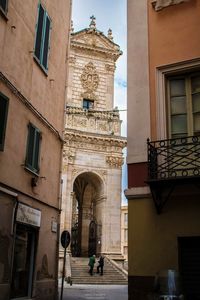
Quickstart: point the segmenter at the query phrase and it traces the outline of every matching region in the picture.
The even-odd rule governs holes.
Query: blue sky
[[[96,18],[96,25],[97,29],[103,32],[107,36],[108,28],[112,29],[113,41],[120,46],[121,50],[123,51],[123,55],[119,58],[116,64],[115,78],[114,99],[114,106],[118,106],[119,110],[124,110],[127,106],[127,23],[126,14],[127,16],[126,0],[73,0],[72,5],[72,17],[74,30],[75,32],[83,29],[89,27],[90,21],[90,16],[94,15]],[[122,135],[126,137],[126,130],[127,116],[126,111],[121,111],[120,114],[121,120],[123,120],[122,125]],[[127,185],[127,179],[126,168],[125,164],[123,168],[122,185],[122,189],[125,189]],[[124,195],[122,195],[123,203],[126,202]]]

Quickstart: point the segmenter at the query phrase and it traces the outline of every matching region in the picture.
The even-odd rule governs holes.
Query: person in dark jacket
[[[104,257],[102,256],[101,255],[98,261],[99,265],[97,267],[97,273],[99,273],[99,268],[100,270],[100,275],[103,275],[104,261]]]

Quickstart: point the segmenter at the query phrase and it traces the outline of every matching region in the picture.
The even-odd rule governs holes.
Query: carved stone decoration
[[[90,93],[94,92],[97,88],[99,83],[99,75],[98,75],[95,67],[93,63],[91,62],[89,62],[84,68],[81,77],[80,77],[83,88],[89,93]]]
[[[100,121],[96,124],[98,124],[98,130],[101,131],[107,131],[108,129],[108,123],[105,121]]]
[[[63,157],[65,164],[74,164],[74,162],[76,154],[74,149],[70,148],[64,148],[63,153]]]
[[[113,73],[114,73],[115,69],[116,69],[116,65],[111,64],[113,65],[109,64],[105,64],[105,67],[106,71]]]
[[[162,9],[172,5],[179,4],[184,2],[188,2],[191,0],[158,0],[156,1],[152,1],[152,5],[153,5],[155,10],[157,11],[162,10]]]
[[[81,94],[82,99],[83,98],[88,99],[97,100],[97,97],[93,92],[87,91]]]
[[[70,66],[74,66],[76,62],[76,58],[72,56],[70,57],[69,58],[69,64]]]
[[[106,157],[106,161],[111,167],[120,168],[121,168],[121,165],[122,167],[124,161],[123,158],[124,157],[118,157],[108,156]]]

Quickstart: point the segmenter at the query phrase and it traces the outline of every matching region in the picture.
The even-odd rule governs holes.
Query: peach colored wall
[[[45,0],[41,2],[46,9],[52,20],[52,28],[50,40],[50,47],[48,72],[47,76],[40,68],[33,58],[33,52],[35,37],[35,29],[37,20],[38,0],[28,1],[19,0],[15,1],[10,0],[8,6],[7,21],[0,15],[0,70],[7,78],[21,93],[55,128],[62,135],[64,123],[64,114],[65,92],[67,69],[67,60],[66,60],[71,9],[69,0],[62,0],[54,6],[54,2]],[[0,81],[0,91],[9,98],[8,118],[6,132],[4,151],[0,153],[0,180],[2,183],[29,194],[45,202],[58,207],[58,201],[60,182],[61,142],[55,134],[46,126],[6,87],[4,83]],[[40,171],[39,175],[47,179],[39,179],[38,186],[32,189],[30,183],[33,174],[24,170],[23,165],[25,161],[27,137],[27,126],[30,121],[41,130],[42,134],[40,157]]]
[[[0,48],[0,70],[10,78],[12,82],[31,102],[49,121],[61,134],[63,126],[63,114],[65,86],[64,82],[66,77],[66,57],[69,26],[68,20],[70,16],[70,0],[60,0],[56,4],[52,1],[45,0],[41,2],[46,9],[52,21],[52,29],[50,35],[50,46],[48,70],[48,75],[47,77],[33,59],[33,52],[35,40],[35,31],[37,20],[38,6],[39,0],[28,1],[20,0],[9,0],[8,17],[7,23],[1,16],[0,21],[0,41],[2,46]],[[57,16],[59,10],[59,19]]]
[[[149,0],[148,20],[149,36],[149,52],[150,86],[151,110],[151,127],[152,139],[156,139],[156,89],[155,91],[156,80],[155,76],[157,67],[166,65],[177,62],[189,60],[200,57],[200,41],[199,37],[200,33],[200,0],[191,1],[177,5],[170,6],[158,12],[157,12],[152,8],[151,1]]]
[[[9,100],[8,113],[4,149],[0,154],[0,186],[7,189],[6,193],[1,193],[1,197],[15,203],[14,199],[5,194],[14,191],[18,196],[19,201],[41,211],[41,225],[38,232],[37,249],[33,283],[33,299],[55,299],[56,287],[58,252],[58,234],[51,229],[52,220],[59,224],[60,193],[61,175],[62,147],[61,138],[63,134],[64,124],[65,90],[68,65],[67,61],[69,40],[69,32],[71,13],[71,0],[61,0],[57,1],[45,0],[33,0],[29,1],[19,0],[8,0],[8,8],[7,19],[0,13],[0,71],[7,80],[0,79],[0,90]],[[48,61],[48,71],[46,75],[35,61],[33,55],[38,8],[40,1],[45,8],[52,21],[52,27],[50,39],[50,49]],[[37,187],[31,187],[31,178],[35,177],[33,173],[24,169],[29,121],[40,130],[42,135],[40,153],[40,169]],[[9,292],[9,286],[2,283],[2,272],[0,272],[0,300],[10,299],[4,294]],[[13,241],[11,235],[12,219],[7,219],[7,225],[4,221],[0,227],[4,229],[10,242]],[[47,266],[49,277],[43,273],[47,278],[43,280],[37,275],[42,273],[44,257],[47,257]],[[28,102],[24,103],[17,95],[17,89]],[[3,212],[7,207],[0,202],[0,208]],[[48,127],[47,122],[54,126],[54,131]]]

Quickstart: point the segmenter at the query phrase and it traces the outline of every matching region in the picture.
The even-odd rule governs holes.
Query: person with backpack
[[[99,274],[102,275],[103,275],[104,261],[104,257],[102,256],[101,255],[98,261],[99,265],[97,267],[97,273],[101,273]],[[99,271],[100,268],[100,272]]]

